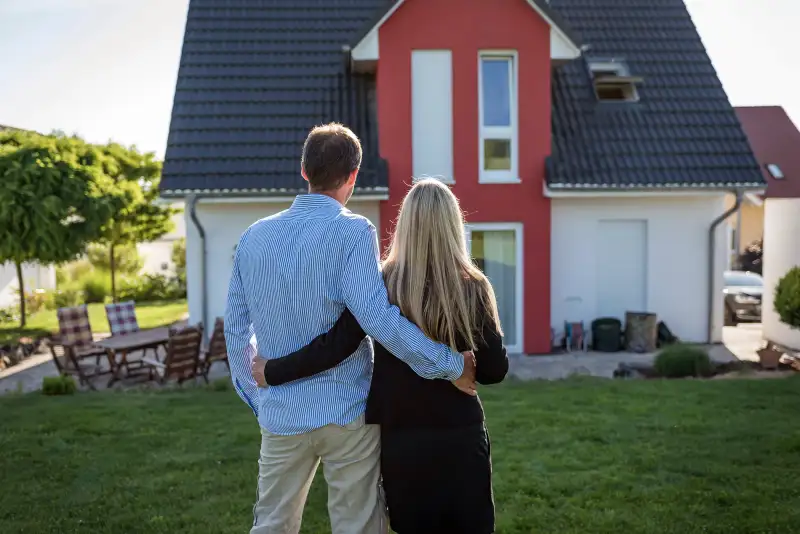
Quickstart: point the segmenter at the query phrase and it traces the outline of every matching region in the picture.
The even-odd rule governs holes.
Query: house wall
[[[647,230],[646,311],[655,312],[680,339],[691,342],[705,342],[707,337],[707,274],[709,227],[713,220],[724,211],[724,197],[720,195],[703,197],[631,198],[552,199],[553,226],[551,255],[552,291],[551,314],[553,327],[558,332],[563,331],[565,320],[583,320],[587,328],[597,316],[596,238],[599,221],[626,220],[645,220]],[[719,225],[717,233],[715,270],[716,280],[714,307],[714,341],[720,341],[722,329],[722,279],[727,248],[724,225]]]
[[[765,205],[763,275],[764,279],[764,289],[762,307],[763,338],[800,351],[800,330],[792,328],[781,322],[774,310],[774,291],[780,279],[792,268],[800,265],[800,204],[800,199],[767,198]]]
[[[224,315],[228,287],[233,261],[234,249],[245,230],[256,221],[287,209],[291,204],[290,199],[276,202],[249,202],[207,203],[199,202],[196,209],[197,216],[206,233],[206,251],[207,287],[205,291],[209,316],[203,324],[210,325],[215,317]],[[187,287],[190,322],[195,323],[201,320],[202,312],[201,296],[203,292],[201,273],[202,250],[198,232],[187,211],[184,215],[187,238]],[[378,201],[361,201],[353,200],[347,204],[349,209],[370,219],[379,230],[379,210]]]
[[[161,274],[174,273],[174,263],[172,260],[172,251],[174,243],[181,238],[186,237],[186,227],[184,214],[183,212],[184,206],[183,202],[177,202],[172,204],[173,208],[182,210],[171,217],[175,229],[160,238],[152,242],[146,243],[141,243],[137,245],[138,251],[143,260],[142,273],[155,274]],[[166,264],[166,269],[162,268]]]
[[[450,0],[408,0],[379,29],[380,58],[377,68],[377,94],[381,156],[388,162],[390,198],[381,204],[380,217],[385,247],[400,204],[410,185],[413,173],[412,104],[412,50],[450,50],[452,67],[452,108],[453,190],[460,200],[469,222],[521,223],[523,227],[524,279],[524,350],[532,354],[550,350],[550,267],[545,250],[550,250],[550,201],[542,195],[546,156],[551,152],[550,33],[548,24],[525,2],[518,0],[495,0],[491,2],[464,2],[455,11]],[[479,184],[479,97],[478,58],[481,50],[513,50],[517,52],[518,135],[520,150],[518,163],[520,184]]]
[[[762,238],[764,234],[764,209],[763,205],[757,206],[747,202],[743,202],[741,209],[742,220],[741,227],[741,238],[739,244],[739,253],[743,252],[749,244]],[[735,230],[738,224],[737,219],[737,214],[733,214],[728,221],[730,226]],[[726,195],[726,209],[733,206],[735,202],[733,195]]]
[[[49,290],[55,289],[56,283],[55,266],[43,266],[35,264],[23,264],[23,278],[26,290],[42,289]],[[0,308],[4,308],[16,305],[18,302],[18,285],[15,265],[11,262],[0,265]]]

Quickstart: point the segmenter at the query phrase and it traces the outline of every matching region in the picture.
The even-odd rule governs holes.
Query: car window
[[[763,286],[763,278],[756,274],[746,273],[725,273],[724,280],[726,286],[744,287],[748,286],[753,287],[759,287]]]

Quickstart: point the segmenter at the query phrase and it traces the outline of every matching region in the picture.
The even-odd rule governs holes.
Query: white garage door
[[[643,220],[600,220],[597,227],[596,258],[597,317],[616,317],[624,321],[625,311],[647,311],[647,222]]]

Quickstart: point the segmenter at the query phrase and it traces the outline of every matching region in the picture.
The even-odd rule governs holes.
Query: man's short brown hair
[[[317,126],[311,130],[304,144],[301,164],[312,190],[317,191],[330,191],[335,190],[342,186],[353,172],[360,168],[362,157],[362,149],[358,137],[348,128],[338,123],[331,123],[325,125]]]

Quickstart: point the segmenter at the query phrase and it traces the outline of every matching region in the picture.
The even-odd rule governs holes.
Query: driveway
[[[762,327],[761,323],[744,323],[737,326],[723,327],[723,343],[727,349],[737,358],[744,361],[760,361],[756,351],[762,347]]]

